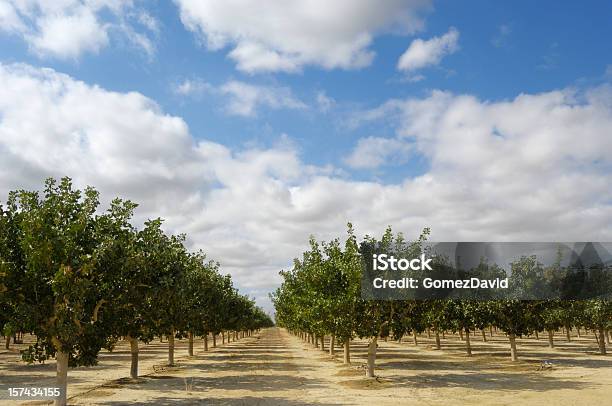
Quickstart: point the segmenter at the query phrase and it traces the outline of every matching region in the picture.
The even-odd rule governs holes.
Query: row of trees
[[[334,352],[334,342],[344,345],[344,363],[350,363],[350,340],[357,337],[368,340],[368,359],[366,373],[368,377],[374,377],[377,342],[380,337],[400,340],[405,335],[427,331],[435,334],[436,347],[440,350],[440,335],[446,331],[459,332],[465,339],[467,355],[471,355],[470,332],[481,330],[486,341],[485,329],[494,327],[505,332],[509,339],[512,360],[517,360],[516,338],[545,331],[548,333],[549,345],[554,347],[553,332],[562,327],[569,333],[571,327],[584,327],[595,330],[601,354],[606,354],[606,333],[612,326],[612,302],[601,299],[578,301],[546,300],[487,300],[483,301],[450,299],[426,300],[363,300],[362,295],[362,275],[365,258],[371,258],[374,250],[391,253],[397,258],[417,258],[423,251],[423,244],[430,231],[426,228],[415,242],[406,241],[401,233],[394,235],[389,227],[380,240],[367,236],[359,244],[349,223],[347,239],[342,244],[339,238],[329,242],[318,242],[311,237],[309,250],[299,259],[295,259],[292,270],[280,272],[284,281],[272,296],[276,311],[276,323],[303,337],[309,337],[323,346],[323,336],[331,336],[330,354]],[[524,278],[545,273],[535,257],[523,257],[511,264],[513,278]],[[500,276],[501,269],[482,262],[476,272],[480,275]]]
[[[98,191],[90,187],[82,191],[74,189],[68,177],[58,182],[52,179],[46,181],[43,193],[22,190],[11,192],[5,205],[0,205],[0,323],[6,336],[19,331],[36,335],[36,343],[21,353],[27,362],[42,362],[52,357],[57,359],[57,383],[62,389],[62,397],[56,400],[56,404],[66,404],[66,379],[68,366],[95,365],[101,348],[111,349],[121,337],[129,340],[132,354],[131,377],[138,376],[139,343],[166,336],[168,340],[168,364],[174,364],[174,338],[189,337],[189,355],[193,355],[193,336],[204,336],[206,349],[209,334],[217,335],[226,331],[248,332],[272,325],[272,320],[248,298],[239,294],[232,284],[231,277],[219,274],[219,264],[206,258],[203,252],[190,252],[185,248],[183,235],[168,235],[162,229],[162,219],[148,220],[142,229],[136,229],[130,221],[137,204],[116,198],[105,212],[100,212]]]

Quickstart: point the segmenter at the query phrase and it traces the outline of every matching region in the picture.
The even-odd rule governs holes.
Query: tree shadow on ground
[[[232,361],[245,361],[249,360],[258,361],[285,361],[289,358],[289,354],[285,355],[279,354],[281,355],[261,354],[262,355],[254,354],[248,354],[250,355],[242,354],[229,354],[227,355],[217,355],[206,357],[207,361],[225,362]]]
[[[331,403],[323,403],[310,401],[306,402],[302,401],[276,397],[258,397],[246,396],[238,398],[225,398],[195,397],[186,399],[182,398],[167,397],[163,397],[147,402],[130,402],[129,404],[133,406],[143,406],[148,405],[171,406],[204,405],[227,406],[249,406],[253,405],[264,406],[270,405],[287,406],[306,406],[310,405],[331,406]],[[108,405],[125,405],[125,402],[104,402]]]
[[[540,392],[565,389],[581,390],[592,388],[593,385],[544,375],[532,374],[510,373],[492,373],[476,372],[474,373],[451,373],[451,374],[407,376],[401,375],[385,375],[386,378],[392,379],[395,384],[409,385],[421,388],[444,388],[461,387],[479,390],[510,391],[535,391]]]
[[[207,372],[234,371],[241,372],[239,371],[266,370],[293,372],[297,370],[295,366],[287,363],[288,362],[267,362],[264,358],[263,360],[254,362],[234,362],[211,364],[200,364],[190,365],[191,369]],[[301,369],[307,369],[312,370],[312,367],[301,367]]]
[[[212,389],[222,389],[228,391],[244,390],[257,391],[277,391],[288,390],[305,387],[314,388],[322,386],[320,381],[298,376],[288,375],[228,375],[216,377],[184,376],[160,375],[154,375],[146,377],[142,377],[140,382],[129,384],[130,389],[138,390],[157,391],[184,391],[188,386],[192,392],[203,392]]]

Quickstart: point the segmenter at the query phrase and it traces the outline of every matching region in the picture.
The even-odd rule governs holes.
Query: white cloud
[[[497,102],[483,101],[471,96],[436,92],[424,98],[391,101],[365,117],[397,123],[398,136],[426,158],[429,167],[423,175],[388,184],[358,181],[336,175],[333,169],[309,165],[301,159],[295,147],[284,138],[274,148],[234,150],[220,144],[193,137],[183,119],[165,114],[153,101],[136,92],[118,93],[80,82],[51,70],[19,65],[0,65],[0,196],[15,188],[38,188],[46,176],[72,175],[77,186],[96,185],[105,201],[119,195],[139,202],[138,219],[160,216],[167,219],[166,226],[171,231],[188,233],[190,247],[203,249],[233,275],[240,286],[259,296],[279,283],[278,269],[287,268],[306,246],[309,234],[326,239],[344,234],[346,221],[353,221],[359,234],[380,234],[389,223],[409,236],[417,235],[422,226],[431,226],[434,240],[584,241],[612,239],[612,160],[609,130],[612,126],[612,88],[604,86],[581,93],[564,90],[532,95],[521,95],[512,100]]]
[[[374,53],[370,48],[374,36],[382,32],[413,33],[424,25],[419,17],[420,12],[430,7],[430,0],[394,0],[382,2],[375,0],[314,0],[310,1],[290,0],[271,2],[263,2],[252,0],[175,0],[179,7],[182,23],[197,35],[209,50],[218,50],[231,46],[230,56],[237,64],[238,69],[248,72],[275,71],[297,71],[306,65],[315,65],[330,69],[334,68],[351,69],[369,65],[374,57]]]
[[[75,58],[86,50],[92,52],[97,53],[101,47],[107,46],[108,40],[108,36],[107,32],[100,24],[91,9],[84,7],[78,7],[69,15],[48,15],[40,19],[38,23],[39,30],[38,34],[28,35],[28,41],[38,52],[47,53],[61,57],[66,57]]]
[[[454,53],[459,49],[458,43],[459,37],[459,32],[452,26],[447,33],[439,37],[434,37],[428,40],[417,39],[413,40],[407,50],[401,56],[397,65],[397,70],[409,72],[417,70],[429,66],[438,65],[444,56]]]
[[[160,26],[158,20],[156,19],[147,12],[141,9],[137,14],[137,20],[140,24],[144,26],[150,31],[156,33],[160,33]]]
[[[2,0],[0,3],[0,27],[3,31],[15,33],[21,32],[26,29],[15,7],[10,2]]]
[[[426,174],[406,183],[414,194],[417,183],[427,185],[421,204],[430,204],[428,216],[436,236],[444,238],[526,240],[607,240],[612,235],[612,180],[610,176],[612,141],[608,131],[612,123],[612,87],[604,86],[581,93],[565,90],[532,95],[521,95],[510,101],[496,102],[483,102],[472,96],[435,91],[428,98],[389,102],[376,112],[381,118],[395,109],[399,118],[398,135],[413,141],[416,149],[427,158],[430,168]]]
[[[200,79],[186,79],[179,83],[175,84],[172,88],[172,90],[175,94],[183,96],[198,96],[208,91],[214,91],[214,86]]]
[[[290,89],[285,87],[274,87],[254,85],[239,81],[232,80],[226,83],[219,88],[220,93],[229,97],[226,107],[227,114],[248,117],[256,116],[258,108],[262,106],[272,109],[305,109],[306,105],[302,102],[294,97]]]
[[[366,137],[359,140],[356,147],[349,156],[345,158],[344,162],[352,168],[363,169],[372,169],[387,165],[395,165],[407,162],[411,149],[410,144],[404,140],[378,137]]]
[[[130,21],[134,6],[132,1],[122,0],[99,1],[95,0],[70,0],[58,1],[30,0],[26,1],[10,0],[0,0],[0,31],[21,36],[28,44],[33,52],[42,57],[50,56],[62,59],[76,59],[85,52],[96,53],[109,44],[112,32],[120,33],[133,45],[144,50],[150,56],[155,52],[155,45],[146,33],[135,30]],[[136,19],[150,31],[154,20],[150,15],[145,19],[141,11]]]
[[[261,107],[275,110],[282,109],[306,109],[307,105],[294,96],[290,88],[279,86],[275,86],[257,85],[235,80],[230,80],[218,86],[209,83],[199,78],[193,79],[186,79],[172,87],[172,91],[177,95],[184,96],[199,97],[206,93],[223,99],[224,106],[223,109],[226,114],[230,115],[246,117],[256,117]]]

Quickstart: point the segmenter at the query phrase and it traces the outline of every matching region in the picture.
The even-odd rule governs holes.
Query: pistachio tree
[[[108,277],[108,270],[104,267],[110,252],[116,250],[119,243],[107,232],[109,227],[121,228],[131,216],[134,205],[117,199],[108,211],[102,214],[96,214],[99,206],[98,192],[89,186],[83,190],[74,189],[69,178],[63,178],[59,182],[48,178],[43,192],[18,190],[10,204],[18,231],[16,238],[22,254],[21,265],[13,268],[12,282],[21,289],[19,306],[19,313],[24,315],[25,329],[35,334],[37,342],[22,354],[27,362],[42,361],[54,356],[57,361],[57,383],[62,395],[56,399],[56,404],[66,404],[68,366],[93,365],[97,362],[97,353],[107,344],[112,333],[100,319],[101,308],[110,302],[112,293],[105,284],[99,282]]]

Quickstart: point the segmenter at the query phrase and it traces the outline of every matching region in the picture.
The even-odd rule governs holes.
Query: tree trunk
[[[374,336],[370,338],[368,348],[368,355],[367,362],[366,377],[371,378],[375,378],[374,372],[376,356],[377,345],[377,341],[378,337]]]
[[[550,328],[548,331],[548,338],[549,348],[554,348],[554,333]]]
[[[440,350],[441,349],[440,340],[440,336],[439,331],[436,327],[435,332],[435,341],[436,349]]]
[[[459,330],[459,336],[461,341],[465,340],[464,339],[463,335],[463,331],[461,330]]]
[[[442,339],[445,339],[445,330],[443,330],[442,333]]]
[[[418,344],[417,333],[415,332],[417,331],[413,332],[413,340],[416,347]]]
[[[430,339],[431,339],[431,332],[429,328],[427,328],[427,338]]]
[[[516,338],[514,333],[510,333],[509,335],[511,354],[511,360],[513,361],[517,361],[518,359],[516,347]]]
[[[204,340],[204,351],[208,351],[208,334],[205,334],[203,338]]]
[[[225,344],[225,333],[223,332],[221,332],[222,340],[222,344]]]
[[[581,334],[580,329],[581,328],[577,327],[577,337],[580,338],[581,338]]]
[[[489,334],[492,339],[493,336],[493,329],[491,325],[489,328]]]
[[[174,329],[172,329],[170,334],[168,336],[168,366],[173,366],[174,364],[174,351],[175,341],[174,343],[175,338]]]
[[[193,349],[194,343],[193,334],[194,333],[190,332],[188,334],[188,356],[192,357],[193,355]]]
[[[570,332],[570,327],[568,326],[565,327],[566,337],[567,341],[569,342],[571,341]]]
[[[131,361],[130,374],[131,378],[138,378],[139,349],[138,340],[128,335],[128,340],[130,344]]]
[[[63,406],[67,405],[67,378],[68,366],[69,354],[59,350],[57,350],[56,355],[56,386],[60,389],[60,394],[54,401],[54,406]]]
[[[486,334],[484,329],[481,329],[482,339],[483,342],[487,342]]]
[[[605,340],[605,330],[602,325],[601,327],[600,325],[599,332],[599,350],[600,354],[605,355],[606,355]]]
[[[324,335],[320,337],[321,351],[325,351],[325,337]]]
[[[609,346],[610,344],[610,337],[612,333],[611,334],[610,330],[608,330],[606,336],[606,342]]]
[[[5,349],[10,349],[10,335],[7,334],[5,338]]]
[[[216,339],[217,335],[213,333],[212,337],[213,341],[213,343],[212,347],[215,348],[216,348]]]
[[[335,354],[335,347],[334,349],[335,343],[335,336],[333,335],[331,335],[330,342],[329,351],[329,355],[332,356]]]
[[[539,333],[536,329],[535,334],[535,339],[538,340],[539,340]]]
[[[467,356],[471,357],[472,355],[471,345],[470,338],[470,333],[469,329],[466,329],[466,346]]]
[[[346,339],[344,343],[344,364],[350,364],[350,339]]]

